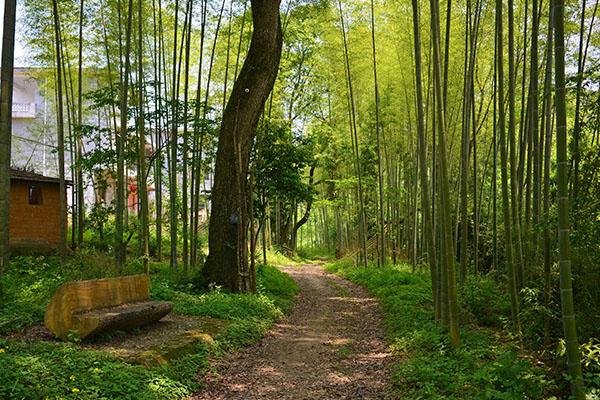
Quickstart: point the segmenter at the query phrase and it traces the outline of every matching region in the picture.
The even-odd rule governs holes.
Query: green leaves
[[[356,268],[350,260],[343,260],[327,266],[328,270],[335,272],[356,283],[363,285],[379,299],[384,310],[389,340],[399,360],[394,373],[394,382],[399,392],[399,398],[428,399],[540,399],[545,392],[553,387],[553,383],[547,380],[542,370],[534,367],[527,361],[519,357],[511,344],[501,343],[494,333],[477,327],[461,329],[462,346],[456,349],[451,348],[445,329],[434,322],[430,293],[430,285],[428,276],[408,273],[409,267],[404,265],[384,268]],[[480,294],[469,306],[479,309],[497,308],[497,304],[485,305],[492,300],[499,302],[507,313],[507,298],[496,300],[479,291],[479,285],[468,284],[467,291]]]
[[[223,320],[223,331],[215,336],[215,347],[210,349],[200,344],[196,353],[178,359],[167,365],[149,368],[129,364],[108,354],[85,349],[73,343],[66,344],[54,342],[34,341],[26,342],[0,339],[0,399],[24,398],[107,399],[178,399],[187,397],[199,388],[198,375],[207,369],[209,353],[214,356],[249,344],[259,339],[284,312],[290,308],[299,289],[290,277],[271,266],[259,266],[257,275],[260,294],[229,294],[216,290],[201,293],[194,280],[179,278],[164,264],[153,264],[152,298],[174,301],[176,312],[189,315],[215,317]],[[102,265],[102,258],[91,253],[62,263],[57,257],[16,257],[1,282],[6,289],[0,301],[0,333],[10,332],[41,322],[48,299],[62,282],[79,278],[89,278],[110,275],[113,271]],[[134,263],[126,267],[128,273],[139,273],[142,265]]]
[[[262,194],[271,199],[277,196],[284,205],[290,208],[294,205],[309,201],[314,195],[314,191],[304,178],[304,170],[315,162],[313,151],[313,144],[310,138],[294,136],[289,122],[276,120],[264,121],[259,127],[257,134],[256,152],[254,156],[256,178],[255,189],[256,193]]]

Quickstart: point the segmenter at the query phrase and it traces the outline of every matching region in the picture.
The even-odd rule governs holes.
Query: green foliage
[[[434,321],[432,308],[429,277],[422,275],[410,274],[408,266],[391,266],[384,268],[356,268],[351,260],[342,260],[327,266],[329,271],[335,272],[356,283],[363,285],[379,299],[385,312],[388,337],[400,361],[395,367],[394,382],[401,398],[428,399],[538,399],[553,388],[553,383],[547,380],[543,372],[518,356],[515,347],[509,343],[503,343],[489,331],[481,329],[465,328],[461,330],[461,347],[453,349],[448,341],[448,336],[444,329]],[[467,304],[473,310],[493,309],[497,312],[505,307],[506,299],[496,300],[489,307],[483,304],[489,300],[488,295],[482,293],[489,284],[484,280],[471,282],[465,290],[475,294],[479,298]]]
[[[148,368],[130,365],[100,352],[85,350],[71,344],[60,344],[43,342],[33,343],[6,341],[1,344],[0,365],[0,398],[28,398],[115,399],[178,399],[186,397],[200,386],[195,375],[207,368],[206,352],[200,346],[197,353],[183,357],[167,366]]]
[[[147,368],[130,364],[104,353],[82,349],[76,343],[30,342],[0,339],[0,399],[20,398],[125,399],[184,399],[198,389],[201,381],[197,378],[208,369],[208,358],[256,342],[291,306],[298,289],[291,278],[272,266],[259,266],[257,276],[259,294],[228,294],[216,289],[203,293],[196,276],[188,277],[176,274],[164,263],[151,263],[152,285],[151,298],[174,301],[174,312],[187,315],[214,317],[229,321],[223,332],[215,336],[215,346],[198,345],[198,351],[162,366]],[[2,279],[5,290],[0,299],[0,333],[7,333],[40,323],[50,297],[61,283],[77,279],[86,279],[117,275],[111,260],[91,252],[77,254],[65,262],[56,257],[22,257],[14,259]],[[133,259],[126,267],[125,274],[142,272],[142,264]]]
[[[474,275],[469,275],[465,283],[460,290],[459,300],[462,310],[481,325],[491,327],[502,327],[503,320],[510,317],[510,301],[505,292],[501,291],[496,282],[489,277],[485,277]]]
[[[273,250],[267,249],[267,263],[275,265],[295,265],[301,263],[302,259],[293,255],[285,254],[281,251],[275,246]]]
[[[258,266],[257,275],[258,285],[258,292],[272,300],[274,305],[285,313],[289,312],[293,306],[295,297],[299,291],[297,284],[286,274],[277,269],[270,266],[262,264]]]
[[[260,193],[264,192],[270,196],[277,194],[285,202],[295,200],[299,202],[306,201],[312,194],[312,190],[302,179],[302,173],[305,167],[312,164],[314,157],[311,139],[293,136],[289,123],[282,121],[270,120],[262,123],[257,132],[258,137],[256,159],[256,166],[257,188]]]
[[[262,123],[257,130],[257,142],[255,154],[255,174],[256,178],[255,189],[259,199],[264,196],[274,203],[276,195],[287,215],[299,204],[310,201],[314,195],[313,189],[308,183],[304,182],[303,173],[306,167],[314,163],[313,145],[311,139],[306,137],[298,137],[293,134],[290,123],[284,121],[270,120]],[[256,211],[264,212],[265,206],[260,200]]]
[[[333,254],[330,254],[331,251],[326,248],[316,247],[302,247],[297,250],[298,256],[304,259],[309,260],[324,259],[328,259],[333,258]]]

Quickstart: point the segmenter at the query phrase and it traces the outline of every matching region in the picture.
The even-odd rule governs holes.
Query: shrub
[[[507,295],[501,291],[496,282],[489,277],[473,275],[469,275],[466,281],[460,291],[459,300],[461,309],[474,319],[481,325],[491,327],[502,327],[502,319],[510,317],[510,301]]]

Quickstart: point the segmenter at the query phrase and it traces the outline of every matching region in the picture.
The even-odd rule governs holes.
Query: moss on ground
[[[290,308],[299,289],[291,278],[274,267],[261,265],[258,270],[259,294],[232,294],[214,290],[205,292],[197,284],[198,278],[176,276],[166,264],[152,264],[152,298],[173,301],[175,313],[203,318],[210,323],[193,337],[184,347],[186,352],[169,363],[149,362],[150,368],[132,364],[106,351],[101,351],[73,343],[65,343],[24,335],[24,339],[6,339],[16,332],[41,323],[46,305],[59,284],[76,279],[89,279],[117,275],[100,256],[88,257],[79,255],[66,261],[53,257],[21,257],[13,259],[1,282],[4,291],[0,298],[0,334],[5,335],[0,340],[0,399],[33,399],[174,399],[185,398],[200,388],[203,373],[208,369],[208,358],[255,342]],[[156,348],[154,356],[169,358],[174,349]],[[127,266],[125,273],[138,273],[141,265],[134,263]],[[88,261],[96,257],[103,261],[97,263]]]
[[[382,268],[368,267],[355,267],[353,261],[343,260],[327,265],[326,269],[365,287],[379,299],[384,311],[389,341],[399,360],[395,367],[393,379],[399,398],[414,399],[539,399],[556,389],[555,384],[546,377],[545,371],[534,366],[528,361],[519,357],[517,344],[497,338],[493,331],[472,326],[462,326],[461,331],[461,346],[456,349],[451,348],[446,330],[434,321],[430,281],[428,276],[410,273],[408,266],[394,266]]]

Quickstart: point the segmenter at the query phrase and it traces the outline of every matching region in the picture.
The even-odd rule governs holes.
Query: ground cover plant
[[[405,372],[406,385],[430,388],[421,396],[472,395],[467,388],[478,387],[484,397],[535,396],[519,360],[530,356],[550,370],[548,393],[582,400],[599,386],[600,329],[600,0],[536,0],[454,1],[193,0],[19,0],[4,0],[0,106],[0,281],[2,294],[0,336],[39,323],[48,297],[60,283],[71,279],[148,272],[154,277],[153,297],[175,301],[177,312],[230,319],[219,347],[227,348],[255,340],[275,316],[291,306],[290,286],[273,274],[256,280],[256,261],[287,264],[286,256],[316,259],[323,253],[353,259],[356,265],[410,263],[413,271],[431,270],[432,291],[412,300],[432,309],[440,328],[419,333],[432,352],[448,354],[447,362],[433,356]],[[20,252],[57,252],[66,258],[13,258]],[[431,381],[413,379],[419,365],[435,378]],[[477,344],[496,336],[497,353]],[[412,285],[400,281],[394,293]]]
[[[271,266],[260,265],[257,270],[259,294],[230,294],[216,288],[208,291],[202,289],[193,276],[186,278],[173,273],[167,265],[156,263],[151,266],[152,285],[151,298],[173,301],[175,314],[216,317],[227,321],[225,330],[216,336],[213,344],[197,344],[197,352],[182,357],[169,364],[147,368],[127,363],[104,352],[83,349],[76,343],[66,343],[32,340],[24,341],[5,338],[11,333],[41,322],[46,304],[57,287],[67,281],[116,275],[116,271],[101,262],[102,256],[93,253],[74,257],[63,262],[53,257],[26,257],[14,258],[2,279],[3,292],[0,305],[0,331],[4,338],[0,338],[0,399],[64,398],[85,399],[172,399],[187,397],[200,387],[202,374],[208,369],[208,357],[216,356],[256,341],[290,308],[298,289],[290,277]],[[134,262],[127,265],[125,273],[140,273],[141,264]]]
[[[426,399],[539,399],[556,393],[560,383],[548,377],[550,371],[534,366],[530,359],[523,357],[523,350],[517,341],[509,339],[505,333],[472,324],[463,325],[460,332],[463,345],[458,348],[451,348],[446,330],[435,322],[431,297],[431,283],[428,276],[411,272],[407,265],[388,266],[384,268],[358,267],[350,260],[342,260],[327,265],[326,269],[364,286],[378,298],[384,310],[388,337],[399,359],[392,379],[402,398]],[[470,309],[489,307],[495,310],[504,309],[510,314],[510,305],[506,308],[507,298],[485,298],[476,306],[472,301]],[[468,313],[469,309],[465,304],[463,312]]]

